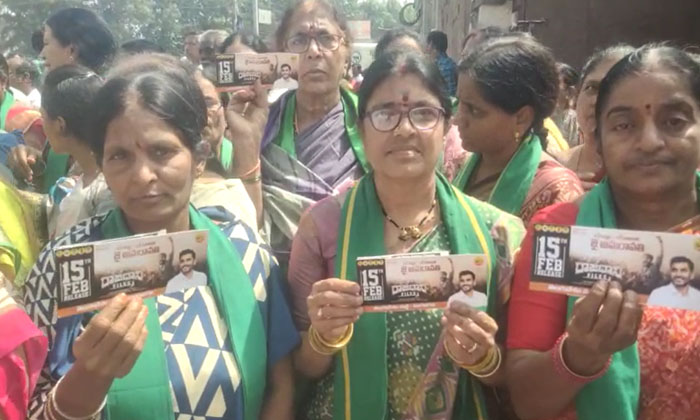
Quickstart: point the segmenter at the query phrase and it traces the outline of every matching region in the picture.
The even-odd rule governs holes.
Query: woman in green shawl
[[[160,66],[156,68],[138,65],[111,75],[94,99],[92,148],[118,208],[107,213],[82,221],[52,241],[39,256],[24,286],[27,313],[49,339],[50,353],[30,405],[30,417],[52,420],[102,418],[131,420],[189,418],[249,420],[270,419],[292,419],[291,350],[299,343],[279,281],[279,269],[268,247],[261,243],[254,230],[236,217],[219,227],[189,203],[197,167],[209,154],[201,133],[207,122],[205,99],[194,78],[180,65]],[[101,312],[57,319],[56,302],[59,287],[54,248],[61,245],[84,243],[157,231],[177,232],[192,229],[207,229],[206,285],[200,284],[143,301],[136,297],[116,296]]]
[[[554,203],[571,201],[583,192],[577,176],[560,164],[545,151],[547,138],[546,119],[553,112],[558,96],[558,75],[554,58],[551,52],[529,35],[519,34],[496,38],[481,45],[460,63],[459,87],[457,95],[459,102],[456,118],[464,148],[473,153],[453,181],[460,190],[519,217],[526,223],[536,211]]]
[[[635,420],[696,419],[700,410],[697,386],[700,375],[700,311],[649,305],[643,307],[637,294],[614,281],[596,283],[587,296],[580,299],[528,290],[533,246],[531,230],[524,242],[517,264],[509,313],[507,372],[509,388],[516,411],[522,419]],[[537,213],[531,222],[650,231],[673,231],[696,235],[700,232],[698,198],[700,179],[697,172],[700,148],[700,65],[684,52],[673,47],[649,45],[632,52],[612,67],[601,83],[595,108],[597,142],[607,177],[577,202],[552,206]],[[698,293],[692,280],[697,270],[697,255],[685,257],[664,256],[661,272],[668,272],[671,282],[665,281],[660,273],[651,276],[652,288],[674,296],[679,307],[689,303]],[[651,267],[643,267],[633,279],[644,280]]]
[[[372,171],[345,193],[321,201],[302,218],[300,230],[294,239],[289,274],[293,298],[293,314],[303,337],[302,345],[295,353],[295,366],[305,377],[316,380],[303,416],[310,419],[487,419],[490,414],[485,402],[486,387],[499,384],[503,378],[499,363],[500,347],[496,340],[497,322],[503,301],[499,292],[508,286],[511,258],[524,230],[519,219],[457,191],[436,170],[452,108],[437,67],[422,55],[385,54],[369,67],[359,93],[359,125]],[[437,310],[363,314],[355,266],[357,257],[431,251],[484,254],[489,273],[483,281],[489,294],[485,310],[454,301],[445,312]]]

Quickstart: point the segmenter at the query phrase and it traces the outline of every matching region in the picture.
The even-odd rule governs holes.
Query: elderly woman
[[[321,200],[303,217],[293,244],[289,273],[294,317],[303,337],[302,345],[295,353],[295,366],[304,376],[317,381],[304,419],[380,419],[477,418],[477,413],[488,416],[485,404],[485,387],[499,384],[503,378],[499,367],[500,347],[496,341],[497,321],[502,303],[499,287],[508,288],[510,258],[524,230],[518,219],[487,204],[466,196],[450,185],[436,170],[451,112],[450,102],[437,67],[424,55],[383,54],[368,70],[360,91],[359,127],[372,171],[348,192]],[[441,310],[414,311],[390,314],[363,314],[355,263],[357,257],[444,250],[450,253],[484,253],[488,262],[488,306],[485,312],[454,301],[445,312]]]
[[[700,367],[699,312],[655,306],[642,307],[635,292],[623,289],[618,282],[595,284],[588,295],[579,299],[528,290],[533,244],[530,230],[518,259],[509,313],[506,366],[509,386],[516,410],[522,419],[601,419],[630,420],[695,419],[700,411],[700,398],[697,389]],[[531,222],[652,231],[675,230],[687,220],[695,220],[682,229],[688,233],[698,234],[698,191],[700,180],[697,170],[700,145],[700,65],[678,48],[650,45],[637,50],[614,65],[601,82],[595,109],[596,136],[607,177],[577,202],[555,205],[538,213]]]
[[[344,18],[326,0],[306,0],[296,4],[285,13],[276,35],[279,48],[287,52],[300,54],[299,69],[299,88],[285,94],[271,106],[268,119],[264,92],[241,92],[233,97],[227,113],[232,139],[235,143],[234,171],[248,186],[261,220],[264,212],[264,229],[272,246],[282,263],[287,260],[292,238],[296,230],[302,212],[311,204],[337,192],[364,174],[369,168],[357,128],[356,97],[352,92],[338,87],[349,57],[352,38]]]
[[[111,419],[198,417],[212,419],[291,419],[292,400],[290,351],[299,342],[278,282],[278,267],[251,227],[237,219],[219,227],[190,205],[190,195],[197,168],[209,150],[200,136],[207,120],[205,100],[193,76],[181,67],[171,66],[154,70],[139,66],[111,75],[94,100],[92,147],[118,208],[109,213],[84,220],[50,243],[41,253],[25,285],[25,306],[34,321],[49,338],[50,352],[30,407],[31,417],[63,420],[93,418],[102,414]],[[164,230],[175,232],[193,229],[208,229],[207,284],[144,300],[118,295],[99,313],[56,319],[56,300],[58,288],[54,247]]]
[[[543,121],[553,112],[558,96],[558,76],[554,59],[550,51],[531,37],[521,35],[496,38],[483,44],[460,64],[460,72],[458,94],[459,106],[456,118],[464,148],[473,153],[453,182],[460,190],[528,221],[536,211],[554,203],[570,201],[583,192],[576,176],[557,162],[545,152],[547,139]]]

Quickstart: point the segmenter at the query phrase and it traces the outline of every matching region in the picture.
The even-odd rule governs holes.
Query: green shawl
[[[70,156],[69,154],[57,154],[47,143],[48,150],[46,156],[46,167],[45,171],[41,176],[41,193],[48,193],[60,178],[65,176],[68,173]]]
[[[10,90],[11,89],[6,89],[4,93],[3,100],[0,104],[0,130],[5,130],[6,118],[9,111],[15,101],[14,96]]]
[[[209,283],[217,303],[218,309],[227,325],[234,355],[240,371],[244,405],[244,419],[249,420],[258,420],[263,401],[267,375],[266,363],[267,345],[263,320],[247,273],[237,252],[228,239],[208,218],[191,207],[189,213],[191,228],[208,230],[207,263],[209,270]],[[173,409],[161,329],[154,297],[144,301],[149,310],[146,323],[149,334],[142,352],[131,372],[125,377],[114,381],[108,394],[108,402],[105,412],[109,420],[128,420],[136,418],[169,419],[173,417]],[[120,210],[116,209],[109,213],[100,228],[105,239],[118,238],[131,235]]]
[[[334,420],[385,419],[387,408],[388,375],[386,358],[387,344],[386,313],[366,313],[356,322],[352,341],[336,357],[334,392]],[[348,194],[342,209],[335,264],[335,274],[338,278],[357,281],[355,263],[357,258],[363,256],[385,255],[384,236],[384,218],[377,196],[371,172],[362,178]],[[493,316],[496,309],[497,269],[494,260],[496,254],[487,227],[468,197],[457,190],[442,175],[436,174],[436,193],[441,213],[450,241],[451,253],[485,253],[488,266],[488,312]],[[461,371],[454,418],[465,419],[487,419],[482,389],[479,380]]]
[[[488,200],[489,203],[510,214],[518,215],[529,191],[539,164],[543,150],[539,137],[532,133],[524,140],[502,172]],[[466,165],[462,168],[453,181],[454,185],[461,191],[465,191],[469,183],[471,177],[476,171],[481,160],[481,154],[475,153],[470,158]]]
[[[614,354],[610,368],[604,376],[584,386],[576,397],[577,419],[582,420],[613,419],[618,420],[633,420],[637,418],[640,384],[640,376],[639,359],[637,345],[635,344]],[[608,181],[604,179],[585,196],[579,208],[576,225],[592,227],[613,228],[617,227],[614,202]],[[576,298],[569,298],[567,318],[570,318]]]
[[[228,175],[230,173],[233,159],[233,154],[234,150],[233,143],[228,139],[224,137],[221,142],[219,148],[219,160],[223,168]]]
[[[345,89],[341,89],[341,102],[343,106],[345,129],[355,156],[360,163],[365,172],[369,172],[369,165],[366,158],[361,138],[357,126],[357,109],[358,99],[356,95],[350,91]],[[282,115],[281,125],[275,143],[288,153],[292,157],[296,158],[295,139],[295,128],[294,123],[296,104],[296,92],[292,92],[287,99],[285,105]]]

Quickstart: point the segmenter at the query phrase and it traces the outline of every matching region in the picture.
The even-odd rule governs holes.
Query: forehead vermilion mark
[[[401,100],[403,103],[407,103],[409,100],[409,96],[408,91],[403,91],[401,94]]]
[[[652,110],[652,108],[651,104],[646,104],[644,108],[647,113],[650,114]]]

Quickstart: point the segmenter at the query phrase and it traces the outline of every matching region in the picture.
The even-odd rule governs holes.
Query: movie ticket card
[[[534,241],[530,289],[579,296],[585,295],[593,284],[599,280],[620,282],[624,290],[635,290],[647,304],[679,308],[700,310],[700,278],[695,268],[700,262],[700,235],[666,232],[650,232],[543,224],[535,224]],[[683,227],[684,232],[694,231],[688,227]]]
[[[247,53],[218,55],[215,62],[216,68],[216,85],[219,91],[234,91],[254,84],[256,80],[260,79],[263,86],[268,88],[289,90],[298,88],[298,77],[299,55],[290,53],[265,53],[261,54]]]
[[[363,298],[365,312],[384,312],[444,308],[448,302],[455,300],[464,302],[475,308],[485,309],[487,305],[487,274],[488,270],[485,256],[481,254],[470,254],[452,255],[430,253],[426,254],[407,254],[357,258],[357,272]]]
[[[208,284],[206,270],[208,230],[195,230],[168,234],[152,234],[59,247],[54,252],[59,273],[58,317],[62,317],[97,310],[105,306],[110,298],[120,293],[135,294],[145,298],[189,288]]]

